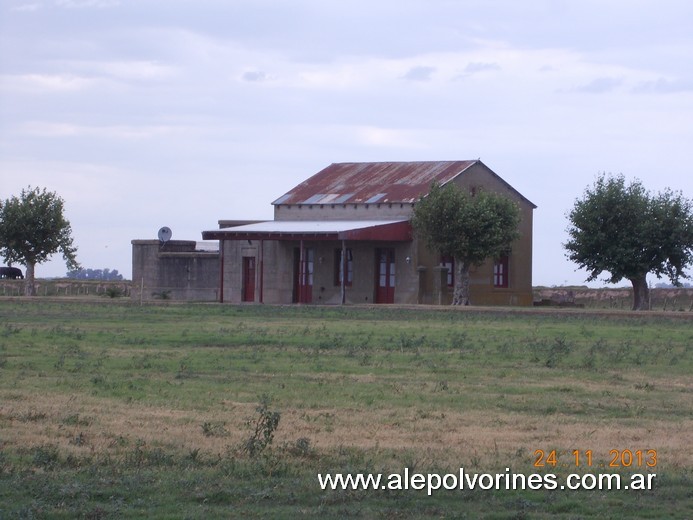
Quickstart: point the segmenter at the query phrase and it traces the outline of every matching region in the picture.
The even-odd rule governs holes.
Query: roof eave
[[[313,241],[335,241],[340,240],[378,242],[386,241],[391,242],[405,242],[413,240],[413,233],[410,221],[405,220],[379,224],[366,227],[357,227],[340,231],[333,230],[325,231],[303,231],[299,230],[291,231],[267,230],[268,231],[223,229],[202,232],[203,240],[265,240],[288,241],[306,240]]]

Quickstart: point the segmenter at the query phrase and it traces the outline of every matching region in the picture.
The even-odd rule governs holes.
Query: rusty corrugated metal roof
[[[353,163],[334,163],[311,177],[272,203],[289,205],[304,204],[391,203],[414,202],[428,192],[433,181],[444,185],[478,161],[472,160],[462,161],[383,162]]]

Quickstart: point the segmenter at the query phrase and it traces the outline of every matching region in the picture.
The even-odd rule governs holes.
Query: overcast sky
[[[668,186],[693,198],[693,3],[688,0],[506,0],[61,0],[0,0],[0,200],[16,194],[29,185],[44,187],[63,196],[83,267],[111,268],[131,277],[131,239],[156,238],[159,227],[170,226],[174,239],[201,240],[201,230],[216,229],[218,219],[272,219],[272,201],[332,162],[480,159],[536,205],[534,230],[534,284],[582,283],[587,276],[565,258],[566,213],[599,172],[622,173],[656,192]],[[64,261],[60,257],[37,267],[37,277],[65,275]]]

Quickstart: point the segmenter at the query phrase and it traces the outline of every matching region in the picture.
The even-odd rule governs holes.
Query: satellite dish
[[[160,228],[158,232],[158,236],[159,240],[163,243],[165,243],[171,239],[172,235],[172,231],[169,227],[165,226]]]

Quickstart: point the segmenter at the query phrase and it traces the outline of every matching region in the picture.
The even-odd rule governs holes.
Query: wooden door
[[[376,250],[376,286],[375,303],[394,303],[395,285],[395,250],[392,248],[381,248]]]
[[[243,271],[242,278],[242,302],[255,302],[255,286],[256,272],[255,257],[243,257],[242,267]]]
[[[314,273],[315,250],[312,248],[304,248],[302,258],[298,248],[294,255],[294,302],[301,303],[312,303],[312,292]]]

